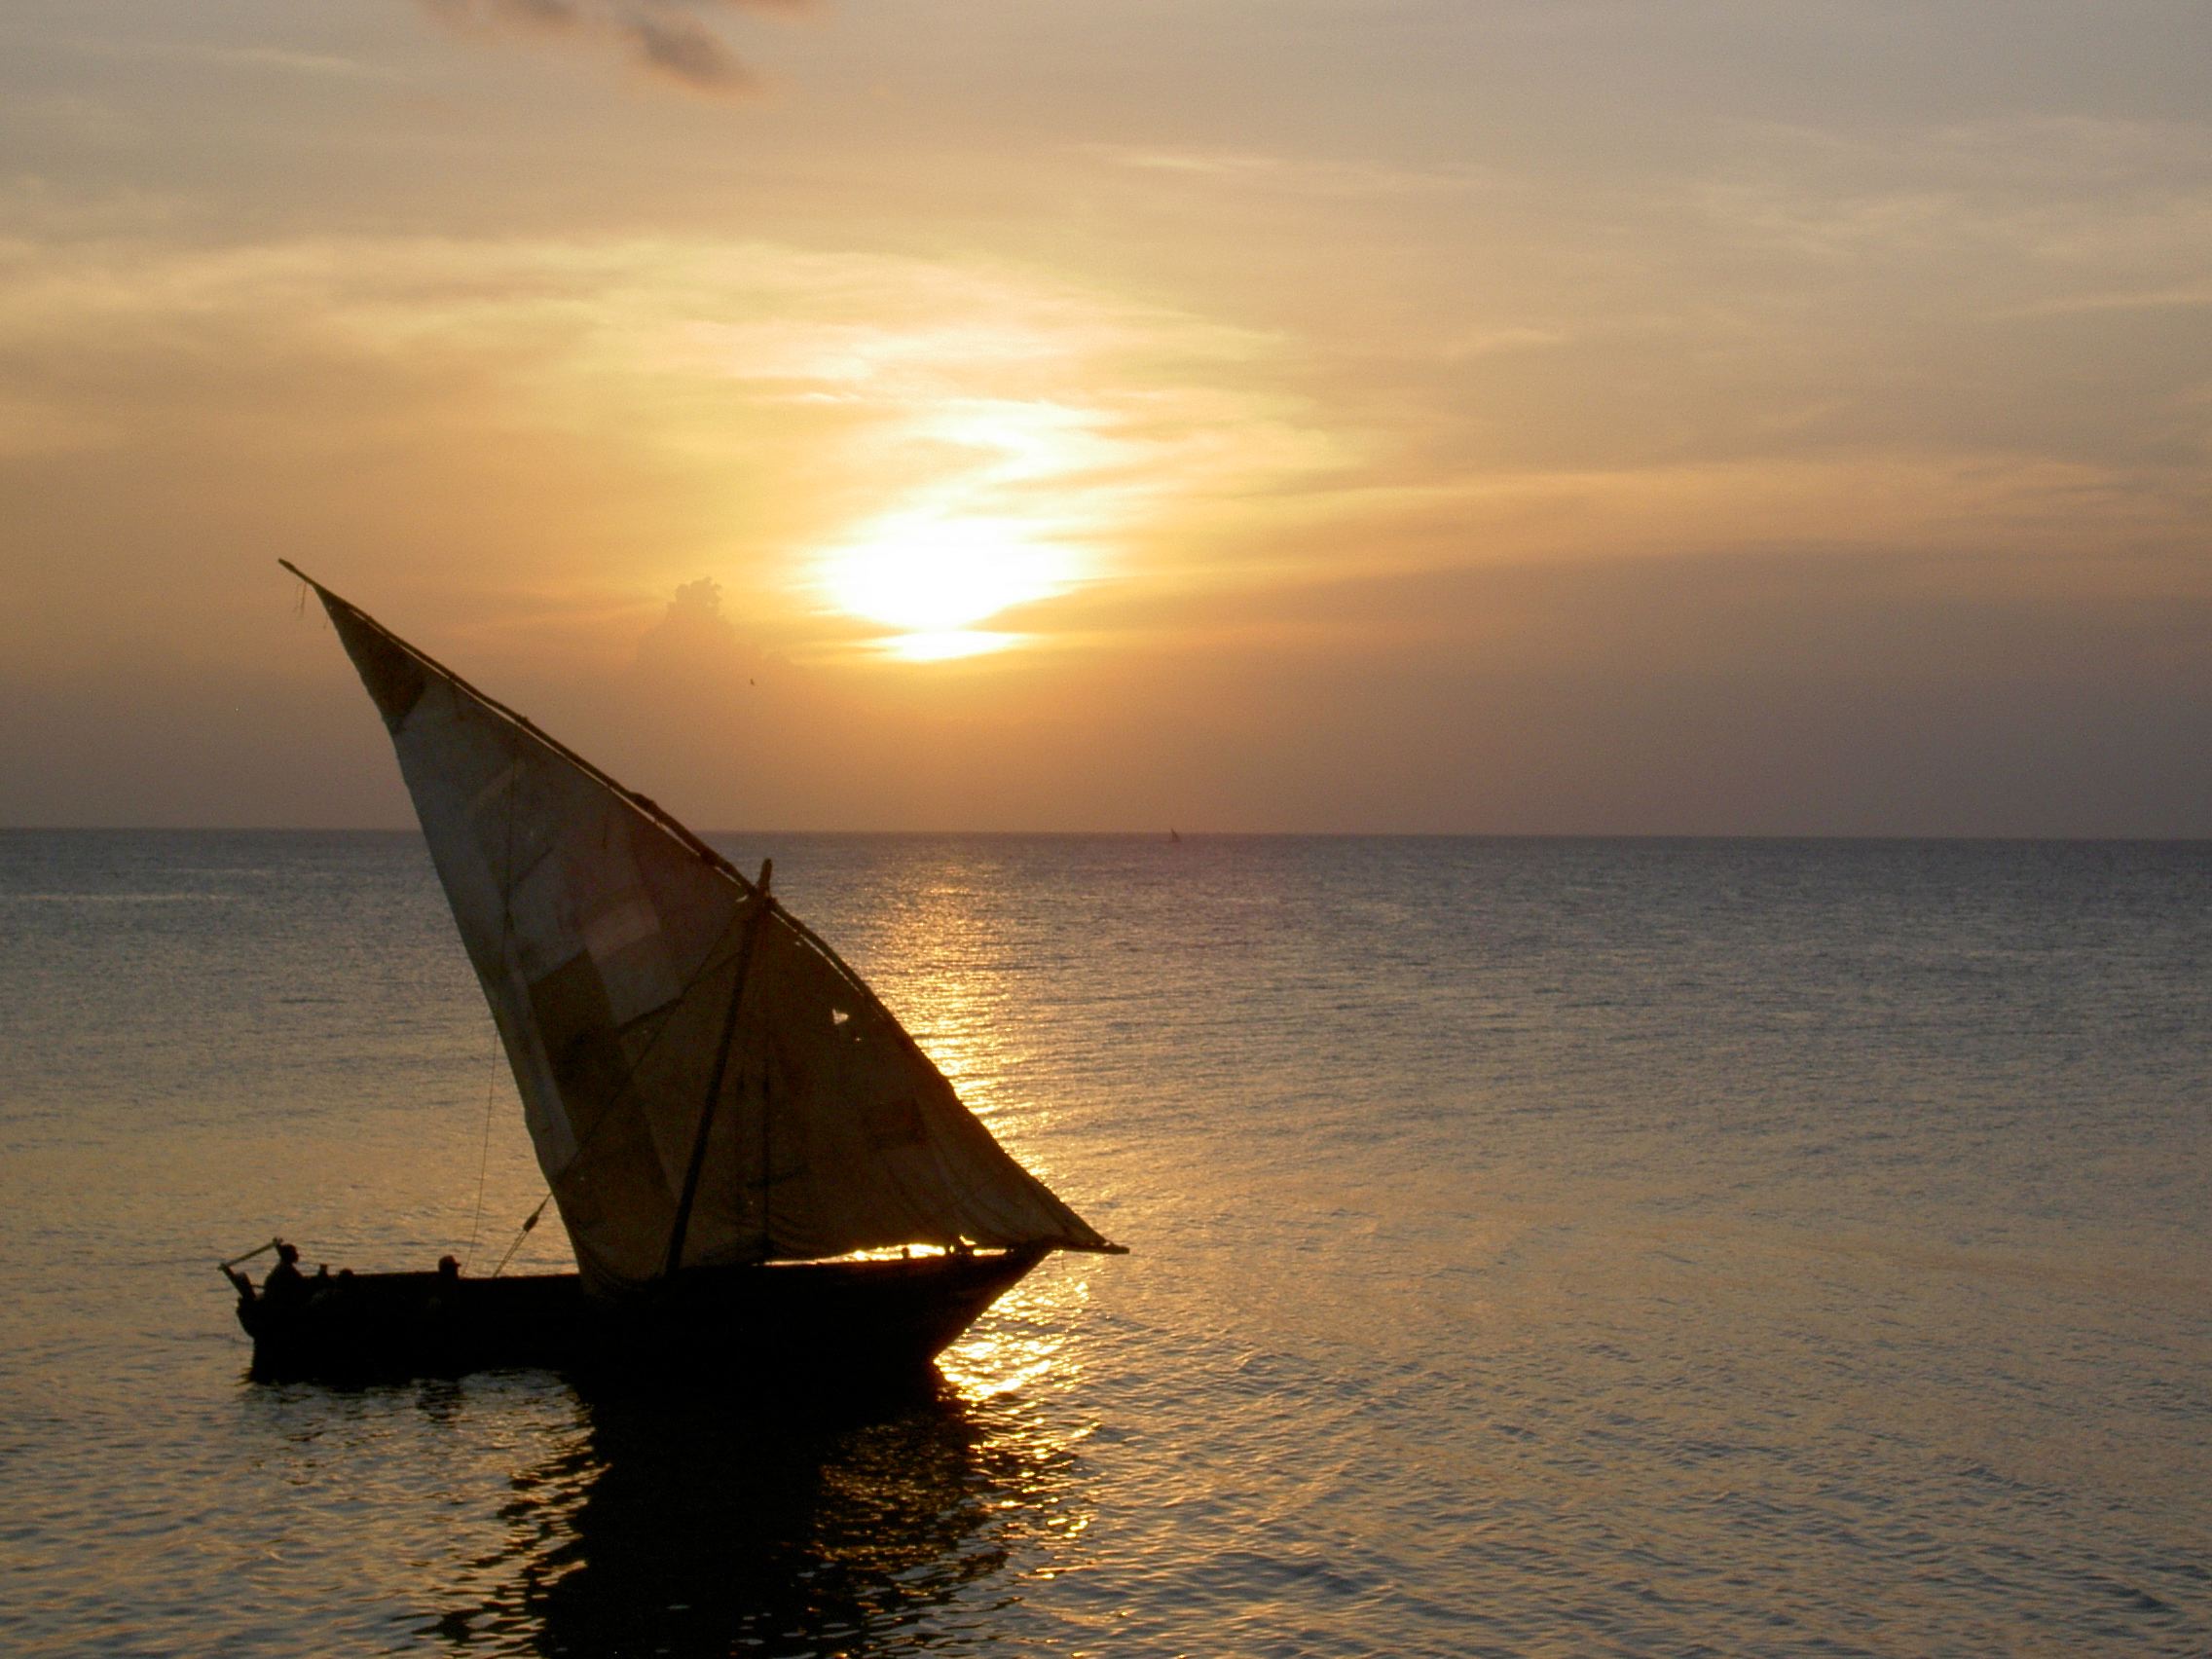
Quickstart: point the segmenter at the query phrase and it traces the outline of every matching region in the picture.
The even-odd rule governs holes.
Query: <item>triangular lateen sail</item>
[[[588,1286],[604,1294],[642,1289],[663,1274],[703,1116],[707,1125],[697,1189],[682,1234],[681,1266],[813,1259],[902,1243],[1115,1249],[1001,1148],[876,997],[827,946],[657,807],[629,792],[304,574],[316,591],[387,724],[461,933],[511,1061],[535,1145]]]

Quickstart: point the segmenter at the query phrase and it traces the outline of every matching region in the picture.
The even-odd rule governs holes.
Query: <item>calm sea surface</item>
[[[540,1372],[358,1390],[255,1385],[215,1261],[283,1231],[314,1264],[426,1267],[450,1249],[489,1272],[542,1192],[492,1031],[419,839],[401,835],[6,832],[0,853],[0,1652],[1198,1655],[2212,1653],[2212,845],[721,836],[740,862],[775,856],[779,893],[870,978],[1012,1150],[1133,1255],[1051,1260],[946,1358],[942,1389],[855,1419],[800,1420],[729,1396],[596,1400]],[[567,1265],[550,1220],[516,1264]]]

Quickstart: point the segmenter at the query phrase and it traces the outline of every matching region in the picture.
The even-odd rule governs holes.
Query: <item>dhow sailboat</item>
[[[259,1287],[227,1263],[259,1376],[387,1376],[540,1365],[574,1370],[721,1370],[724,1376],[858,1380],[925,1365],[1051,1250],[1122,1253],[1004,1150],[869,986],[770,892],[771,866],[749,877],[674,819],[284,561],[316,593],[390,734],[432,858],[511,1065],[535,1153],[576,1257],[574,1273],[356,1272],[308,1281],[285,1263]]]

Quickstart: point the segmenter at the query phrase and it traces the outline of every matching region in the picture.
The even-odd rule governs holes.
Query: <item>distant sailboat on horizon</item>
[[[1052,1249],[1124,1254],[1003,1150],[869,986],[771,895],[769,864],[751,880],[647,797],[629,790],[285,562],[317,594],[389,731],[438,873],[516,1078],[535,1150],[578,1262],[576,1273],[470,1278],[452,1273],[369,1273],[258,1296],[228,1263],[259,1371],[273,1375],[387,1373],[519,1364],[623,1367],[724,1357],[812,1374],[925,1363]]]

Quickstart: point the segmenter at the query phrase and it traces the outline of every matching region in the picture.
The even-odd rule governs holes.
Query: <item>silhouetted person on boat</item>
[[[278,1262],[268,1273],[261,1288],[261,1298],[272,1305],[288,1304],[304,1299],[307,1289],[306,1280],[297,1266],[299,1253],[296,1247],[288,1243],[280,1243],[277,1248]]]
[[[442,1314],[453,1307],[460,1279],[460,1264],[454,1256],[448,1255],[441,1257],[437,1265],[437,1273],[426,1303],[429,1311]]]

